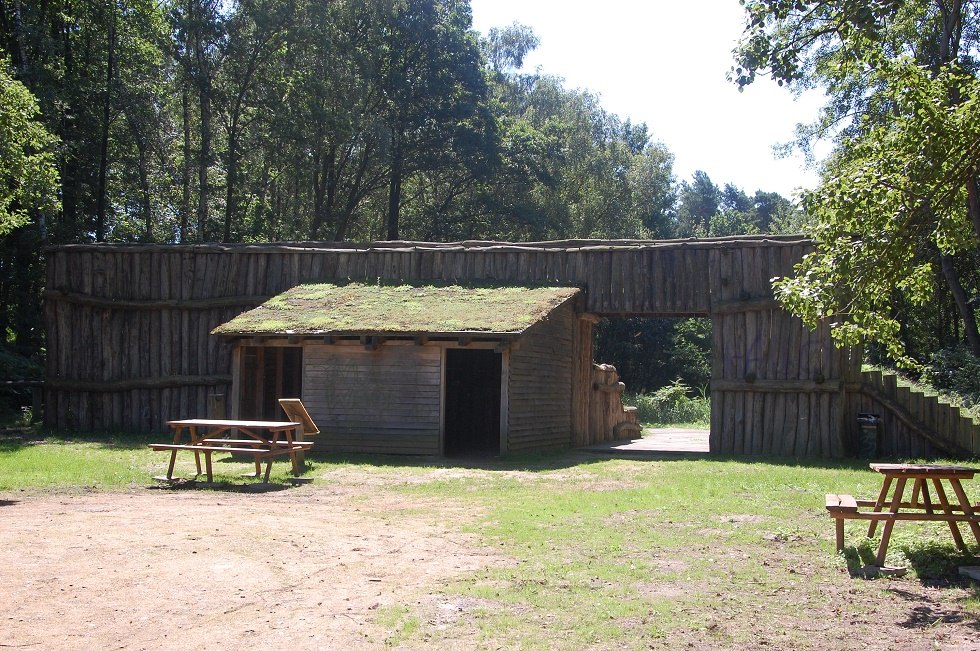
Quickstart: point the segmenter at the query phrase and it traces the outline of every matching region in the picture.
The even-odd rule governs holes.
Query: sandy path
[[[419,509],[418,499],[396,518],[388,516],[401,507],[389,497],[357,498],[308,485],[276,492],[247,494],[193,490],[147,490],[79,495],[0,496],[0,648],[85,649],[379,648],[388,633],[372,623],[378,609],[427,597],[445,579],[494,561],[489,552],[445,525],[461,516],[436,507]]]

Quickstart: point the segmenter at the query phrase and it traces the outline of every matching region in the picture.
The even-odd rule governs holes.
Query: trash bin
[[[881,416],[877,414],[865,413],[859,413],[857,419],[859,430],[858,445],[860,458],[869,459],[877,457],[878,451],[881,427]]]

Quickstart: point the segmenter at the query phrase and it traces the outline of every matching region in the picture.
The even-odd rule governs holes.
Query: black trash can
[[[857,419],[859,429],[858,446],[859,457],[865,459],[872,459],[877,457],[880,439],[881,429],[881,416],[877,414],[865,413],[859,413]]]

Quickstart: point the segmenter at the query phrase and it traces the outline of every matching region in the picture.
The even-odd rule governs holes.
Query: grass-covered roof
[[[213,329],[213,335],[403,335],[476,333],[481,334],[519,334],[580,291],[573,287],[476,286],[372,284],[353,283],[341,284],[301,284]]]

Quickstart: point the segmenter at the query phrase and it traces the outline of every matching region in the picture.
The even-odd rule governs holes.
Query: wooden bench
[[[272,461],[276,457],[294,454],[296,450],[309,450],[314,442],[294,442],[290,444],[285,441],[271,443],[271,450],[268,444],[258,440],[234,439],[203,439],[198,443],[177,444],[155,443],[148,444],[151,449],[157,451],[170,451],[175,454],[179,450],[185,450],[205,454],[206,474],[209,482],[213,481],[211,454],[215,452],[221,452],[251,455],[254,460],[257,476],[261,475],[261,461],[266,460],[266,467],[263,480],[268,483],[271,472]],[[172,477],[174,459],[172,457],[167,479]],[[198,471],[200,471],[200,465],[198,460]]]
[[[858,510],[858,506],[857,502],[853,496],[844,494],[826,494],[826,507],[831,516],[835,519],[836,531],[836,549],[838,553],[844,550],[844,519],[857,517]]]
[[[251,447],[236,447],[221,445],[187,444],[174,444],[152,443],[148,446],[155,451],[187,450],[189,451],[210,453],[217,452],[242,453],[245,454],[263,454],[269,451]]]
[[[264,442],[253,439],[235,439],[213,438],[205,438],[200,441],[206,444],[228,446],[248,446],[251,448],[258,446],[269,445]],[[313,441],[292,441],[291,446],[295,449],[310,450],[313,446]],[[289,444],[285,441],[275,441],[270,443],[277,447],[285,447]],[[222,447],[221,449],[227,450],[230,448]],[[240,452],[242,450],[232,450]]]

